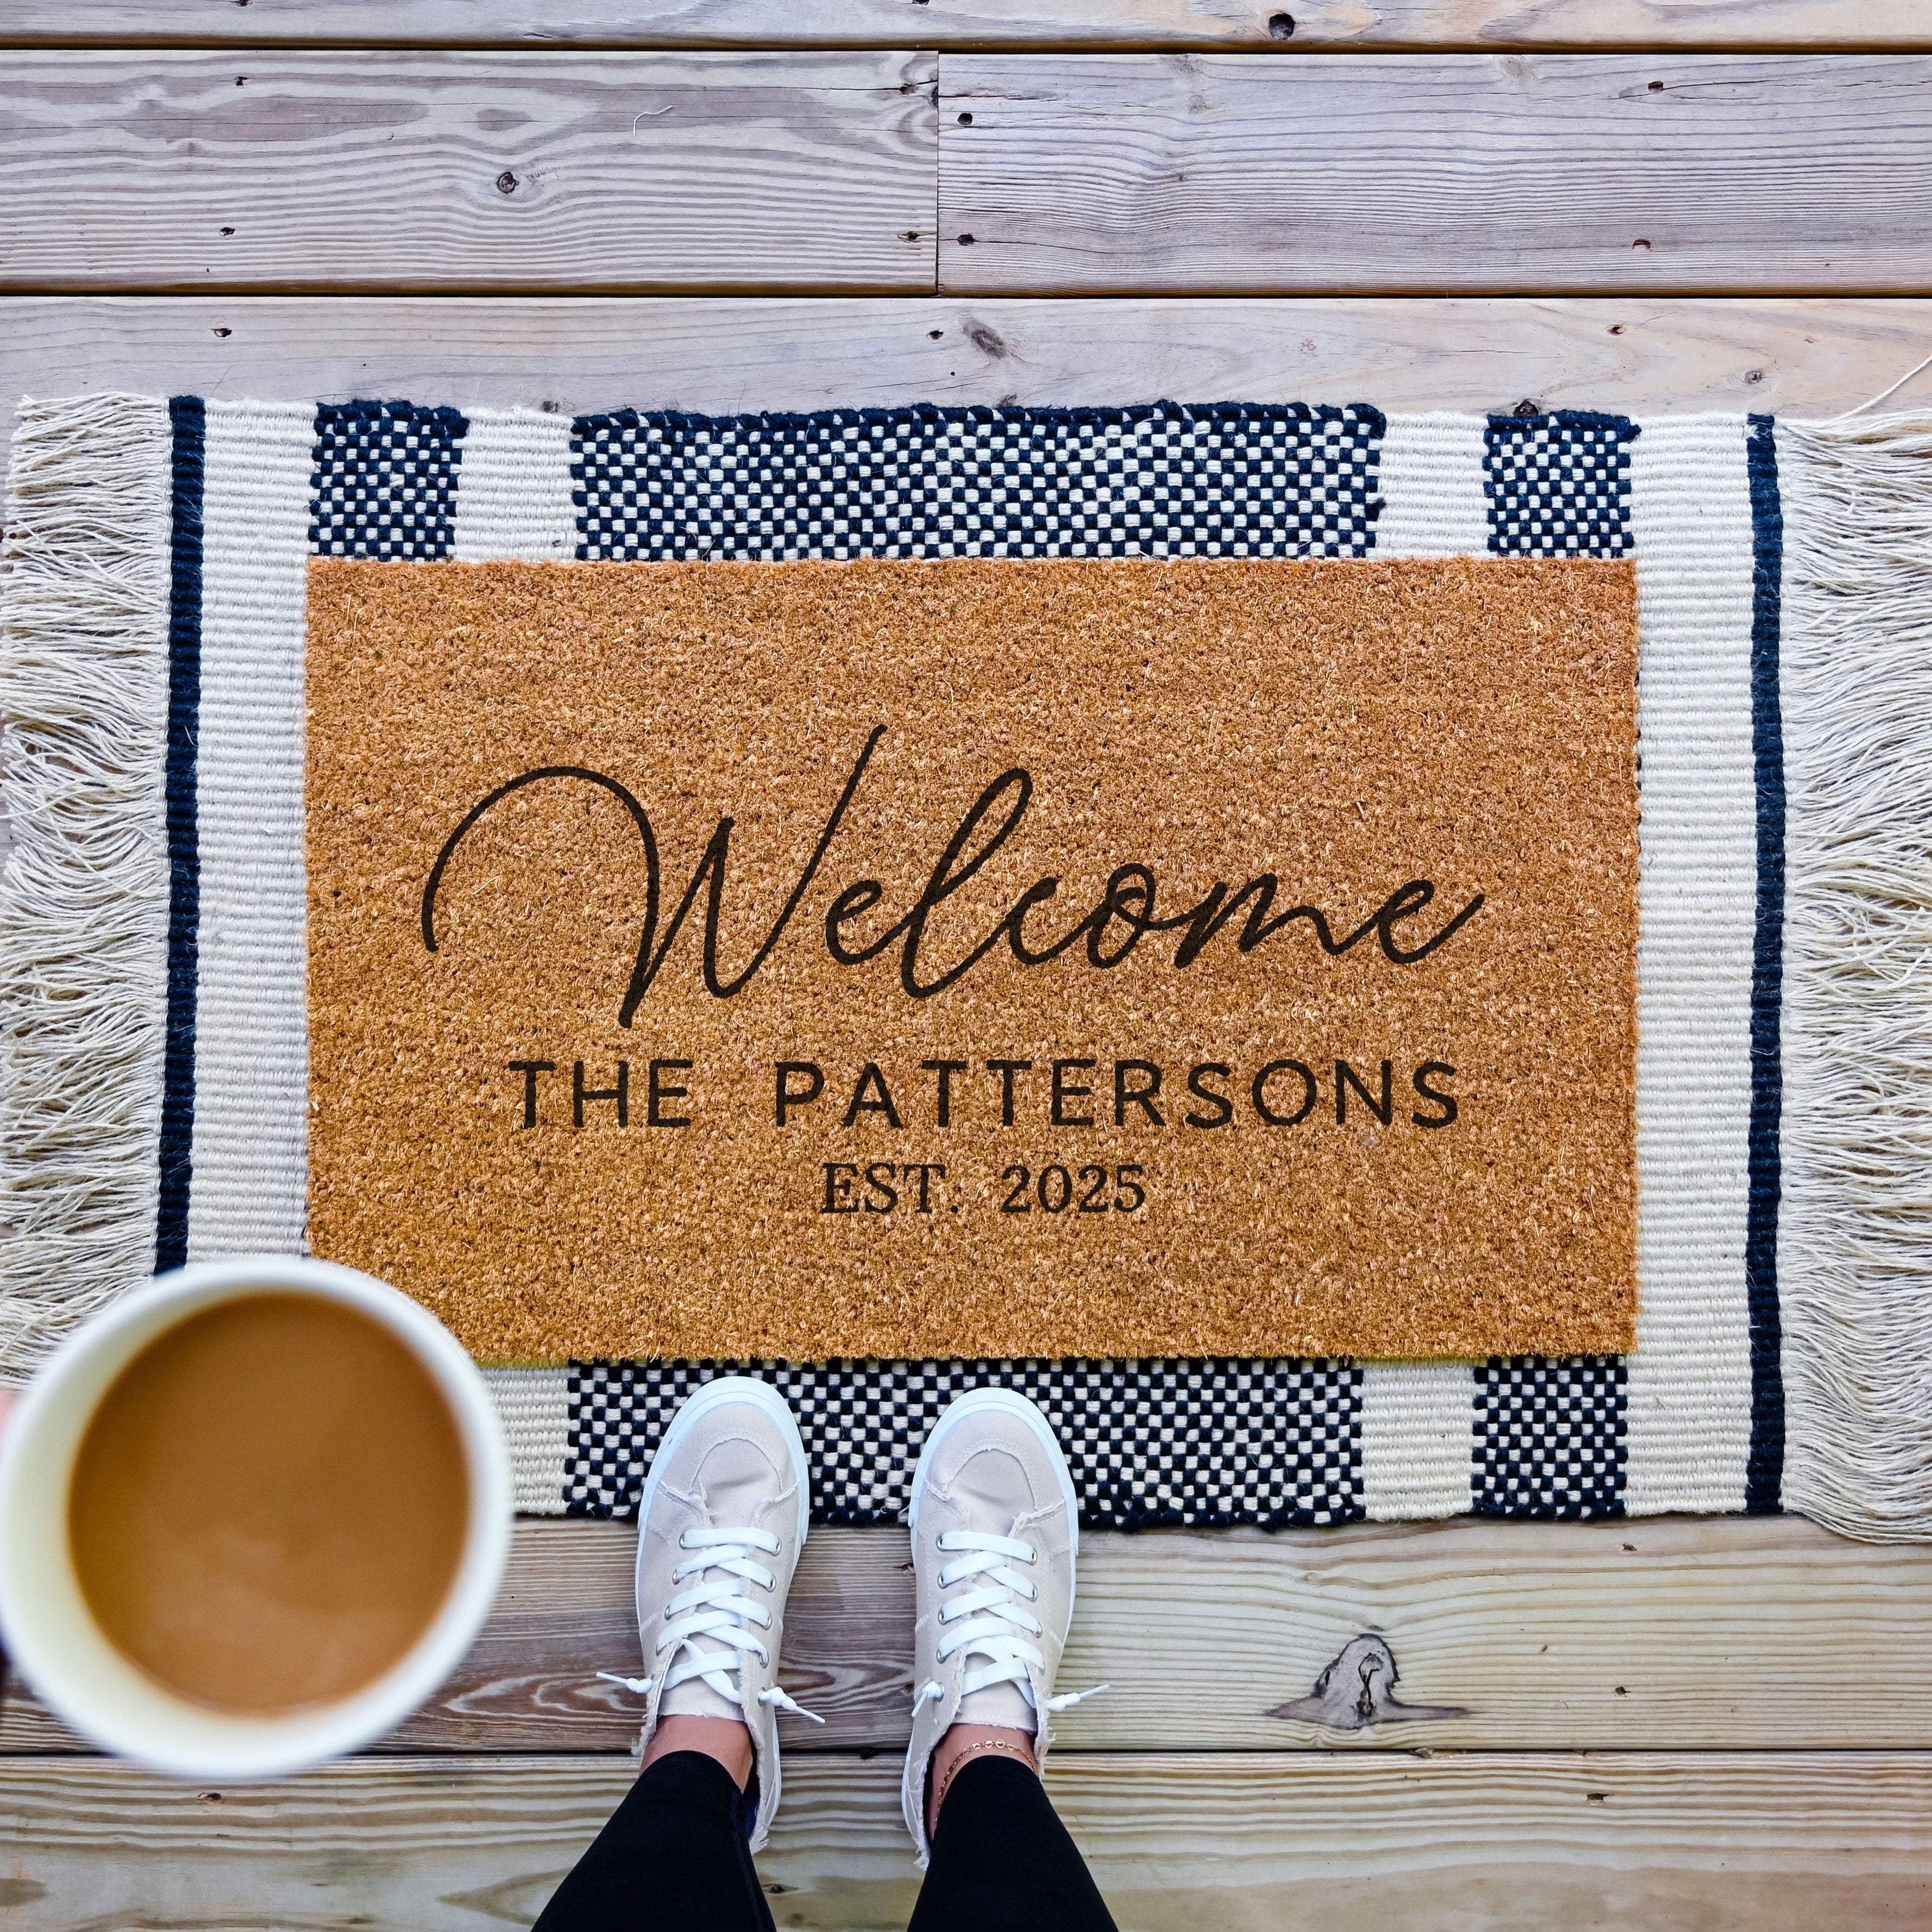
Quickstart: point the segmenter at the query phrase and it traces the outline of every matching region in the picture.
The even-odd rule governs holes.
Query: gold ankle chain
[[[1018,1758],[1037,1774],[1037,1766],[1030,1750],[1000,1738],[980,1740],[964,1748],[950,1766],[934,1800],[934,1815],[936,1819],[948,1790],[962,1766],[975,1753],[987,1750],[1004,1751]]]

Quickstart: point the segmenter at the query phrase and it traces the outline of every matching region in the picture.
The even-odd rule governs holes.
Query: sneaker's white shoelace
[[[716,1694],[743,1708],[744,1698],[732,1675],[741,1670],[745,1654],[754,1654],[762,1665],[770,1662],[767,1647],[747,1624],[768,1630],[772,1621],[769,1608],[746,1594],[742,1585],[750,1582],[769,1594],[776,1585],[774,1574],[753,1558],[753,1550],[775,1554],[783,1546],[776,1534],[752,1528],[714,1528],[683,1532],[679,1547],[700,1552],[679,1564],[672,1572],[674,1583],[698,1576],[698,1586],[673,1597],[666,1606],[666,1623],[653,1646],[656,1659],[670,1653],[668,1662],[652,1676],[637,1679],[602,1670],[595,1676],[646,1696],[661,1677],[664,1693],[700,1677]],[[758,1700],[821,1724],[823,1718],[800,1706],[776,1684],[759,1693]],[[699,1636],[728,1647],[722,1650],[700,1646]],[[702,1580],[707,1571],[720,1572],[722,1580],[707,1583]]]
[[[1026,1605],[1038,1600],[1037,1587],[1011,1566],[1015,1562],[1032,1566],[1039,1561],[1036,1546],[1018,1539],[976,1532],[943,1532],[936,1540],[940,1552],[958,1558],[940,1570],[938,1580],[942,1592],[979,1578],[978,1586],[943,1602],[938,1615],[943,1625],[957,1625],[940,1640],[935,1654],[941,1663],[964,1652],[963,1664],[976,1657],[986,1660],[980,1668],[965,1668],[961,1685],[962,1697],[999,1683],[1017,1684],[1030,1706],[1035,1702],[1030,1671],[1046,1667],[1044,1654],[1028,1639],[1040,1635],[1043,1626]],[[1057,1713],[1112,1687],[1105,1683],[1083,1691],[1048,1699],[1046,1710]],[[944,1686],[928,1680],[914,1697],[915,1712],[926,1702],[944,1698]]]

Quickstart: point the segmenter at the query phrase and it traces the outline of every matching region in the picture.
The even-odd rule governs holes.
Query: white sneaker
[[[1052,1688],[1073,1610],[1078,1533],[1077,1497],[1066,1460],[1045,1417],[1033,1403],[1010,1390],[983,1388],[962,1395],[942,1415],[927,1439],[912,1480],[910,1516],[917,1610],[913,1733],[902,1781],[902,1809],[922,1869],[929,1856],[925,1819],[928,1768],[938,1743],[955,1722],[1010,1726],[1034,1733],[1035,1760],[1042,1766],[1052,1738],[1048,1718],[1094,1692],[1054,1697]]]
[[[762,1847],[780,1798],[781,1774],[775,1714],[781,1708],[813,1719],[776,1684],[786,1596],[808,1532],[808,1482],[802,1439],[788,1405],[770,1385],[751,1378],[724,1377],[702,1385],[679,1408],[654,1457],[640,1502],[635,1600],[644,1654],[651,1675],[640,1680],[598,1672],[648,1697],[639,1754],[647,1749],[661,1717],[677,1714],[736,1720],[748,1726],[754,1748],[759,1800],[751,1849]]]

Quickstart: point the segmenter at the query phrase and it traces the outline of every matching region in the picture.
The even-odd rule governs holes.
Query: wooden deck
[[[1312,1532],[1170,1532],[1088,1538],[1065,1681],[1115,1687],[1069,1715],[1048,1780],[1124,1927],[1501,1928],[1912,1925],[1932,1919],[1932,1551],[1851,1546],[1799,1520],[1656,1521],[1573,1526],[1461,1522]],[[610,1811],[627,1782],[635,1700],[593,1673],[637,1669],[628,1526],[526,1520],[501,1604],[471,1658],[434,1702],[371,1755],[273,1786],[196,1791],[85,1754],[14,1684],[0,1714],[0,1904],[12,1927],[474,1927],[527,1919]],[[916,1886],[896,1788],[910,1699],[911,1581],[900,1533],[820,1529],[794,1585],[783,1681],[829,1721],[822,1732],[786,1719],[787,1797],[764,1870],[782,1925],[846,1928],[902,1923]],[[1320,1714],[1283,1714],[1353,1645]]]
[[[1390,408],[1832,410],[1865,401],[1932,350],[1932,13],[1904,0],[10,0],[0,40],[0,439],[19,395],[104,388],[275,396],[382,394],[536,406],[813,407],[844,402],[1366,398]],[[1481,1932],[1932,1925],[1932,1550],[1856,1546],[1796,1520],[1660,1520],[1574,1526],[1478,1523],[1090,1538],[1065,1682],[1115,1687],[1067,1716],[1049,1782],[1124,1926]],[[624,1787],[633,1700],[593,1673],[635,1668],[627,1527],[532,1520],[520,1526],[510,1586],[473,1655],[435,1702],[375,1753],[283,1784],[198,1791],[88,1755],[10,1680],[0,1691],[0,1928],[482,1928],[527,1923]],[[795,1588],[784,1681],[828,1725],[790,1741],[785,1803],[764,1870],[782,1926],[902,1924],[916,1884],[895,1792],[909,1697],[910,1581],[898,1532],[819,1531]]]

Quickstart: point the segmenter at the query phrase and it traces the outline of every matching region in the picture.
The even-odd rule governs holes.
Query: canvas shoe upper
[[[764,1845],[782,1790],[776,1714],[782,1708],[814,1720],[776,1684],[787,1593],[808,1532],[808,1486],[805,1454],[796,1421],[782,1396],[768,1384],[746,1377],[722,1377],[702,1385],[682,1406],[662,1438],[640,1499],[634,1597],[647,1678],[629,1679],[600,1672],[648,1698],[639,1751],[646,1750],[662,1716],[681,1714],[735,1719],[746,1724],[753,1741],[758,1800],[751,1848]]]
[[[934,1748],[954,1722],[1012,1726],[1034,1733],[1034,1758],[1042,1766],[1052,1738],[1049,1717],[1094,1692],[1054,1697],[1052,1689],[1072,1613],[1078,1532],[1077,1497],[1066,1463],[1045,1417],[1031,1402],[1009,1390],[977,1389],[960,1396],[943,1414],[928,1436],[913,1478],[910,1512],[916,1602],[914,1724],[902,1784],[902,1808],[922,1869],[929,1856],[925,1819],[928,1771]]]

